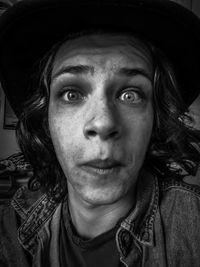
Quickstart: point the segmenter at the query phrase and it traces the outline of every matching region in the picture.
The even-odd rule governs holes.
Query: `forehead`
[[[64,42],[59,48],[54,59],[53,70],[52,75],[60,68],[64,67],[65,65],[88,64],[88,63],[105,69],[106,65],[112,66],[112,70],[119,67],[131,67],[133,64],[137,67],[142,67],[146,69],[152,74],[152,58],[149,49],[143,42],[136,38],[132,36],[119,35],[97,34],[93,34],[91,35],[87,35],[70,40]]]

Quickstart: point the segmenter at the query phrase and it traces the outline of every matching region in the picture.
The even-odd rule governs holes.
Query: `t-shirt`
[[[73,226],[71,222],[65,224],[64,220],[62,215],[61,223],[60,242],[60,257],[61,267],[120,267],[119,253],[117,249],[115,238],[116,232],[119,227],[118,223],[113,229],[112,229],[94,238],[87,240],[81,238],[77,235]]]

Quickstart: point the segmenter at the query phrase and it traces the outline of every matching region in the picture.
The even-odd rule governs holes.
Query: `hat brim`
[[[22,103],[25,98],[33,65],[56,43],[61,40],[70,33],[92,28],[107,28],[115,30],[126,31],[142,35],[156,46],[162,50],[173,64],[182,96],[188,106],[193,102],[200,92],[199,70],[200,54],[200,20],[191,12],[180,6],[170,1],[143,1],[139,0],[131,1],[127,0],[123,1],[116,1],[112,0],[104,1],[81,1],[75,0],[71,1],[61,0],[27,0],[18,3],[3,14],[0,20],[0,75],[2,86],[14,111],[19,115],[22,110]]]

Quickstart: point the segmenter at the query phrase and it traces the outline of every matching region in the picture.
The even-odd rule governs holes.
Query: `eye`
[[[62,94],[62,97],[64,101],[74,103],[81,101],[83,99],[83,95],[79,92],[75,90],[71,89],[67,89],[69,90],[65,90]]]
[[[142,96],[140,93],[134,90],[129,90],[122,92],[119,97],[120,100],[126,103],[131,104],[137,103],[141,102],[143,97]]]

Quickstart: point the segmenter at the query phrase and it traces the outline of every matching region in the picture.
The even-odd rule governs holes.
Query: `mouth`
[[[105,175],[114,173],[118,171],[124,165],[119,161],[118,161],[111,159],[104,160],[98,159],[94,159],[96,160],[89,161],[81,165],[82,168],[86,171],[94,174]]]

